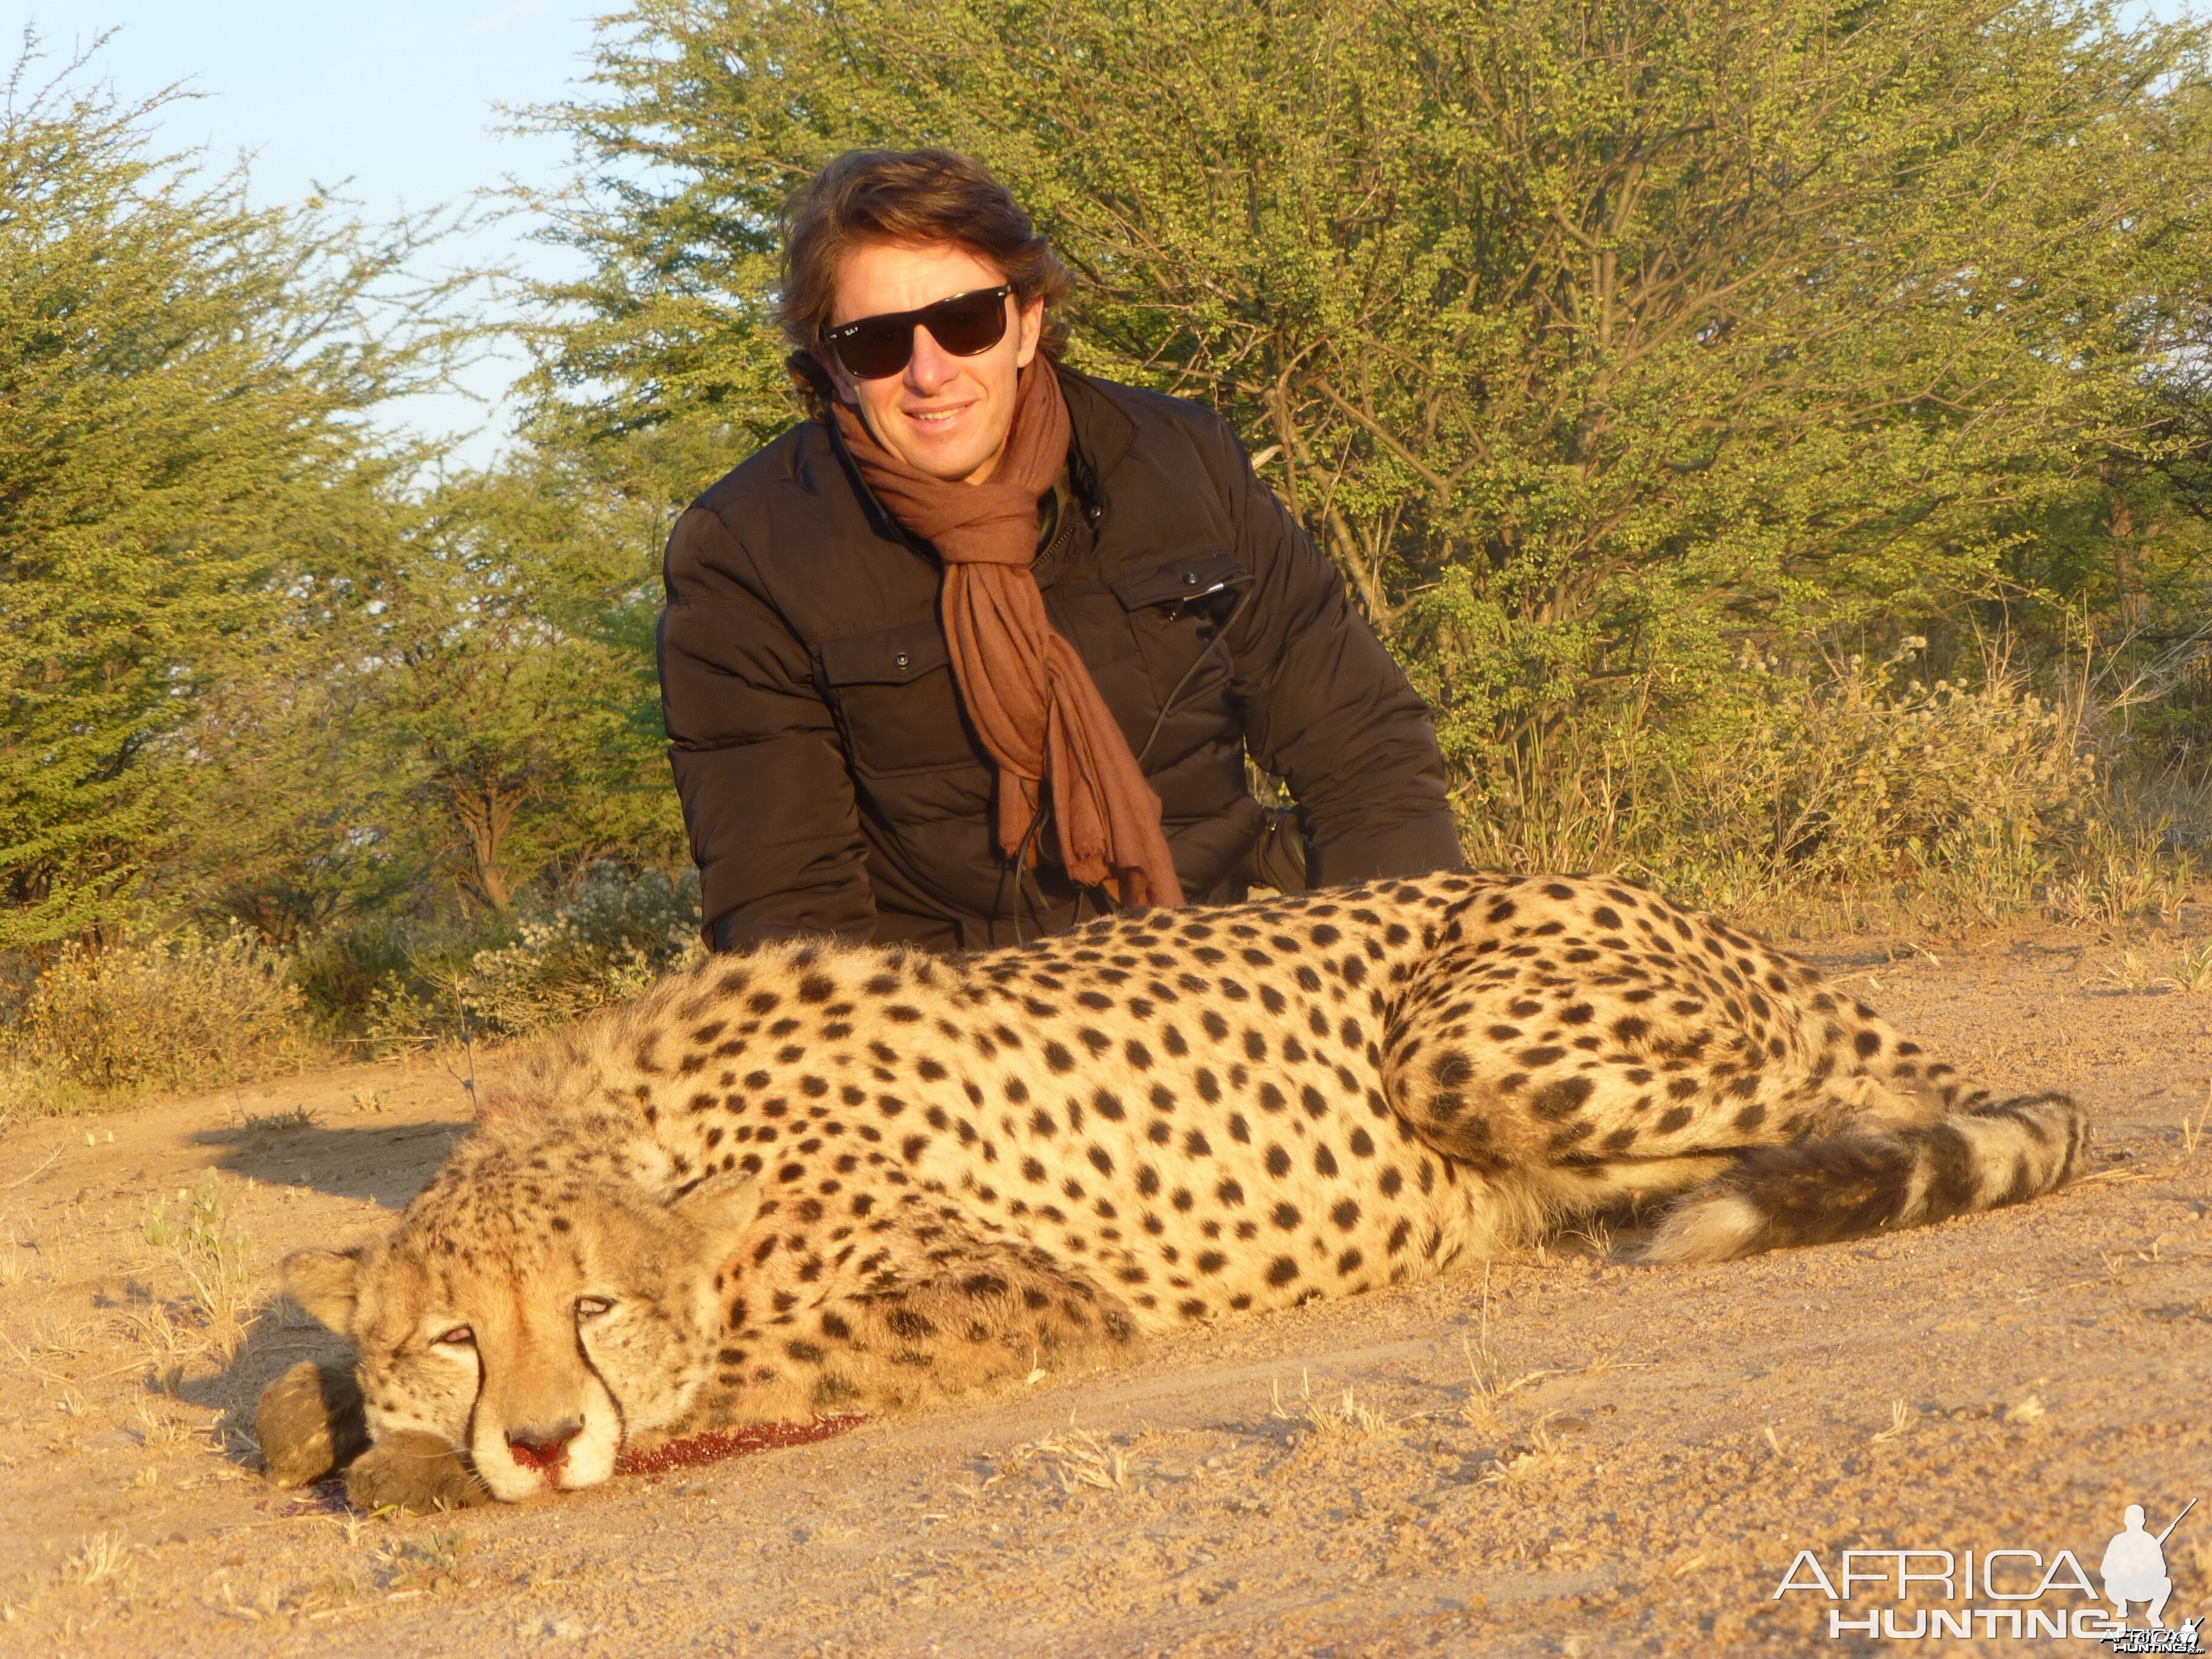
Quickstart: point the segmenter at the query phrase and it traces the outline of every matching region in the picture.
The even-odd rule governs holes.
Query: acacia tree
[[[558,886],[604,860],[663,866],[680,857],[681,831],[662,754],[651,643],[660,514],[593,477],[587,455],[538,451],[507,469],[458,477],[429,495],[422,519],[374,582],[375,690],[355,723],[385,744],[379,775],[393,805],[410,801],[431,811],[392,830],[413,836],[477,903],[501,911],[532,881]]]
[[[198,722],[211,690],[266,678],[316,589],[310,573],[374,531],[398,462],[377,449],[363,414],[418,378],[421,349],[380,328],[371,296],[401,265],[417,228],[379,237],[322,213],[250,209],[240,175],[208,178],[192,156],[156,154],[148,130],[168,95],[134,104],[80,84],[82,64],[41,88],[27,47],[0,94],[0,951],[113,928],[153,869],[183,854],[212,827],[191,799],[214,729]]]

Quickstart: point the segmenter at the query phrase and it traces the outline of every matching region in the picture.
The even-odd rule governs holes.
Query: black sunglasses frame
[[[915,327],[927,327],[941,349],[956,356],[973,356],[990,349],[1006,337],[1007,317],[1006,301],[1016,295],[1015,286],[1008,283],[994,288],[963,292],[910,311],[879,313],[823,331],[823,337],[846,371],[858,380],[881,379],[902,373],[911,361]],[[954,308],[965,308],[987,299],[997,301],[998,327],[989,339],[963,350],[945,339],[938,325]],[[896,362],[885,368],[873,368],[872,363],[855,364],[848,356],[847,347],[856,343],[861,330],[895,327],[901,344]]]

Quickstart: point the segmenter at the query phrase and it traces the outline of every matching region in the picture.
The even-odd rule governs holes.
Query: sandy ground
[[[288,1249],[371,1234],[416,1190],[467,1120],[459,1079],[437,1064],[345,1068],[234,1092],[15,1127],[0,1152],[0,1652],[252,1656],[278,1654],[1247,1655],[1866,1653],[1895,1645],[1830,1623],[1820,1591],[1773,1595],[1802,1549],[1836,1578],[1842,1549],[2071,1550],[2093,1574],[2126,1503],[2143,1503],[2156,1529],[2192,1496],[2212,1499],[2212,1135],[2192,1146],[2185,1127],[2212,1096],[2212,994],[2122,993],[2106,978],[2123,946],[2082,933],[2027,931],[1928,944],[1936,956],[1869,942],[1811,952],[1901,1024],[2000,1089],[2069,1088],[2097,1119],[2100,1173],[2050,1200],[1896,1237],[1712,1267],[1643,1269],[1606,1238],[1568,1239],[1421,1287],[1218,1325],[1158,1344],[1132,1369],[1041,1379],[1015,1398],[524,1507],[400,1520],[352,1515],[326,1490],[280,1493],[257,1472],[249,1413],[265,1382],[329,1340],[266,1297]],[[210,1171],[225,1232],[242,1235],[248,1285],[194,1297],[191,1241],[149,1242],[155,1206],[175,1225]],[[2168,1540],[2172,1621],[2212,1608],[2212,1501]],[[1887,1607],[1903,1634],[1925,1608],[2087,1606],[2060,1588],[2027,1604],[1863,1586],[1840,1610],[1855,1623]],[[2032,1652],[2000,1620],[1908,1651]],[[2005,1589],[2032,1589],[2034,1565],[2011,1558]]]

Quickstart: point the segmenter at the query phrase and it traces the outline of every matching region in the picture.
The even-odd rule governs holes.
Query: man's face
[[[996,346],[970,357],[946,353],[925,327],[915,328],[912,356],[902,373],[856,380],[827,349],[823,356],[843,400],[857,408],[878,442],[896,458],[922,474],[950,482],[987,483],[1000,463],[1014,414],[1017,374],[1036,355],[1042,323],[1042,299],[1024,307]],[[956,244],[902,245],[870,242],[848,253],[838,273],[830,327],[886,313],[918,309],[953,295],[1000,286],[1007,278],[995,267]]]

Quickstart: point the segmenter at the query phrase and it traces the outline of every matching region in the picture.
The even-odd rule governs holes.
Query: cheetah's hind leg
[[[1389,1103],[1417,1138],[1480,1176],[1496,1237],[1599,1212],[1625,1200],[1670,1202],[1644,1256],[1656,1262],[1722,1260],[1775,1248],[1838,1242],[2021,1201],[2054,1189],[2079,1172],[2088,1141],[2086,1121],[2069,1097],[2050,1093],[1992,1102],[1816,973],[1717,921],[1607,887],[1596,908],[1591,884],[1560,879],[1531,910],[1501,903],[1478,915],[1475,901],[1455,911],[1436,952],[1402,994],[1386,1030],[1382,1063]],[[1630,909],[1648,922],[1649,940],[1679,940],[1662,951],[1629,949]]]

